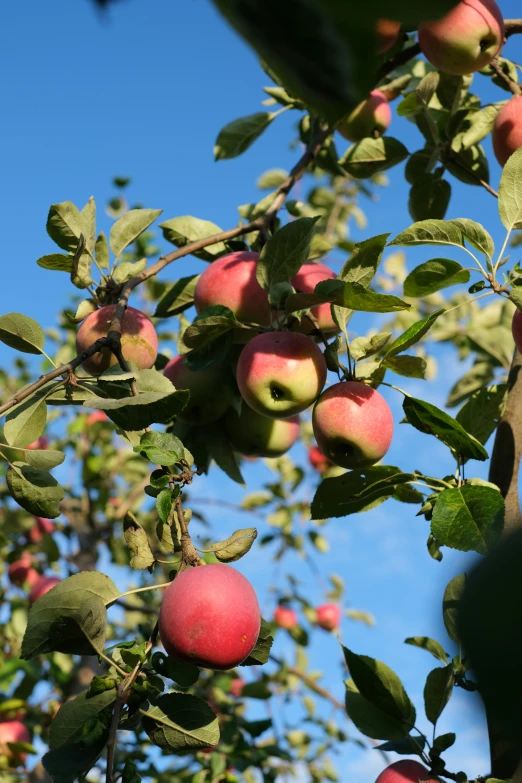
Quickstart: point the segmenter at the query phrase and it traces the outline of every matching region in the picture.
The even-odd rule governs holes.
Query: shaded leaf
[[[382,366],[404,377],[417,378],[424,379],[426,370],[426,362],[424,358],[417,356],[407,355],[403,354],[383,358]]]
[[[483,555],[488,554],[498,542],[504,526],[504,501],[499,491],[491,487],[467,485],[458,488],[446,489],[441,492],[434,507],[430,530],[440,544],[463,551],[475,551]]]
[[[455,680],[452,663],[443,668],[439,667],[431,671],[428,675],[424,690],[424,699],[426,716],[431,723],[435,726],[446,705],[451,697]]]
[[[74,252],[77,248],[79,239],[83,231],[83,222],[81,214],[77,207],[71,201],[66,201],[61,203],[51,205],[48,216],[46,228],[49,235],[54,242],[63,250]]]
[[[157,304],[154,316],[164,318],[179,314],[193,305],[195,289],[200,276],[198,275],[192,275],[180,279],[169,286]]]
[[[446,630],[450,638],[457,643],[461,640],[458,633],[458,614],[467,579],[466,574],[461,574],[451,580],[446,587],[443,598],[443,619]]]
[[[179,693],[169,693],[159,697],[142,718],[143,727],[152,742],[168,752],[193,751],[218,745],[220,735],[218,721],[216,715],[206,702],[191,695]]]
[[[473,395],[462,407],[457,414],[456,419],[463,428],[476,438],[480,443],[485,444],[496,428],[504,411],[508,388],[506,384],[499,384],[482,389]]]
[[[421,432],[435,436],[453,450],[462,458],[476,459],[482,461],[488,459],[488,454],[481,444],[472,436],[468,434],[456,420],[430,403],[410,397],[405,397],[403,404],[403,409],[408,422]]]
[[[256,269],[257,282],[268,292],[279,283],[289,282],[307,260],[310,254],[310,247],[315,225],[318,218],[299,218],[285,225],[274,233],[262,249]]]
[[[92,718],[96,718],[115,702],[117,695],[117,688],[113,688],[91,695],[89,690],[82,691],[78,696],[66,702],[61,706],[51,724],[49,731],[49,748],[54,750],[78,741],[82,739],[82,731],[85,723]]]
[[[444,664],[447,664],[448,657],[441,644],[435,640],[428,637],[423,637],[419,636],[417,637],[410,637],[405,639],[405,643],[425,650],[432,654],[433,656]]]
[[[258,112],[235,120],[223,127],[219,133],[214,148],[214,152],[215,160],[231,159],[239,156],[245,152],[269,126],[274,118],[275,114],[266,112]]]
[[[339,476],[324,479],[319,486],[311,505],[311,511],[312,519],[322,519],[339,517],[361,512],[377,505],[385,499],[393,496],[398,486],[414,479],[413,474],[405,474],[398,467],[378,465],[367,469],[350,471]]]
[[[255,646],[249,655],[240,665],[245,666],[261,665],[267,663],[269,659],[270,650],[274,641],[271,632],[271,625],[262,617],[259,635]]]
[[[452,285],[469,282],[470,277],[470,273],[459,264],[452,260],[440,258],[428,261],[416,267],[406,278],[404,282],[404,295],[411,297],[420,297],[429,295]]]
[[[376,139],[366,138],[349,148],[339,161],[340,165],[353,177],[363,179],[368,178],[379,172],[386,170],[403,161],[409,154],[405,146],[399,141],[391,137],[385,136]]]
[[[386,358],[396,355],[407,349],[420,340],[426,334],[437,319],[445,310],[440,309],[426,316],[413,324],[389,346],[385,354]]]

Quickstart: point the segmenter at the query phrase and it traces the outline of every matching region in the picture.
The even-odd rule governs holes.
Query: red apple
[[[279,420],[268,418],[259,414],[243,403],[240,416],[231,407],[225,418],[226,431],[232,446],[240,455],[247,459],[260,457],[271,458],[278,457],[287,452],[298,438],[300,430],[300,421],[299,416]]]
[[[35,526],[28,532],[27,536],[29,541],[34,544],[40,542],[45,534],[52,534],[55,528],[53,521],[51,520],[39,517],[35,517]]]
[[[241,696],[243,688],[246,684],[244,680],[240,678],[232,679],[229,689],[230,694],[235,697],[238,698]]]
[[[169,361],[164,370],[164,374],[178,390],[189,389],[190,397],[188,404],[177,416],[180,420],[200,425],[207,424],[215,421],[221,417],[229,407],[229,403],[224,391],[224,371],[220,368],[211,368],[199,371],[193,371],[185,364],[182,356],[177,356]]]
[[[336,273],[325,265],[318,263],[306,263],[301,266],[299,271],[291,280],[292,285],[299,291],[303,293],[313,293],[316,285],[325,280],[336,279]],[[339,330],[331,315],[331,304],[325,303],[311,308],[311,315],[317,324],[317,326],[324,334],[329,335],[336,334]],[[306,329],[307,332],[312,330],[314,326],[310,325],[310,329]],[[305,318],[304,323],[308,323]]]
[[[495,0],[462,0],[445,16],[439,20],[422,23],[418,31],[419,43],[423,54],[438,70],[455,75],[466,75],[480,70],[489,64],[500,51],[504,38],[504,25],[501,11]]]
[[[310,465],[321,474],[327,471],[332,464],[325,456],[317,446],[311,446],[308,451],[308,457]]]
[[[33,450],[44,450],[48,448],[49,444],[48,438],[44,436],[40,436],[36,441],[25,447],[26,449]]]
[[[401,26],[400,22],[384,18],[379,18],[376,23],[377,43],[377,53],[382,54],[392,48],[397,41]]]
[[[24,762],[27,755],[26,753],[17,754],[10,750],[7,743],[31,743],[31,736],[25,725],[19,720],[9,720],[0,722],[0,754],[5,755],[11,764],[18,762]]]
[[[358,142],[367,137],[378,138],[386,131],[392,120],[391,108],[385,94],[379,90],[373,90],[367,99],[361,102],[342,122],[338,128],[340,134],[349,141]]]
[[[40,576],[38,580],[36,580],[29,594],[29,602],[32,604],[48,592],[59,583],[63,580],[59,579],[61,578]]]
[[[325,630],[330,631],[334,630],[339,627],[342,617],[342,612],[338,605],[329,603],[328,604],[324,604],[318,607],[316,611],[316,621],[319,626]]]
[[[197,283],[194,296],[197,313],[212,305],[223,305],[232,310],[238,320],[265,325],[270,323],[270,309],[267,292],[259,284],[256,277],[256,268],[259,254],[245,251],[231,253],[221,257],[212,263],[205,269]]]
[[[159,617],[159,627],[161,640],[168,654],[177,662],[190,663],[207,668],[225,670],[235,667],[248,657],[257,642],[260,628],[260,610],[256,594],[250,582],[241,574],[230,566],[222,564],[213,564],[189,568],[178,575],[164,594]]]
[[[298,618],[296,612],[292,609],[283,605],[279,605],[274,612],[273,622],[279,627],[289,630],[298,626]]]
[[[107,416],[103,411],[97,410],[90,414],[87,418],[86,423],[88,427],[90,427],[98,423],[102,423],[110,421]]]
[[[326,389],[317,401],[313,413],[313,429],[318,446],[325,456],[335,464],[345,468],[360,469],[369,467],[382,459],[390,447],[393,434],[393,418],[390,408],[380,393],[368,386],[356,381],[338,383]]]
[[[18,586],[25,584],[27,584],[32,587],[40,577],[37,571],[32,566],[33,558],[31,554],[24,552],[19,560],[12,562],[8,568],[8,577],[11,583]]]
[[[324,357],[316,343],[307,336],[296,332],[266,332],[258,335],[247,344],[241,353],[237,367],[237,381],[240,393],[247,404],[255,411],[264,416],[275,418],[287,418],[303,411],[313,403],[322,390],[326,381],[327,369]]]
[[[421,764],[417,760],[405,759],[393,763],[380,773],[375,783],[421,783],[422,780],[428,783],[438,783],[437,779]]]
[[[504,166],[508,159],[518,148],[522,147],[522,96],[515,96],[504,105],[499,112],[496,118],[492,134],[492,139],[494,151],[497,159],[500,165]]]
[[[122,320],[122,328],[121,345],[124,358],[133,363],[140,369],[147,369],[153,367],[158,351],[158,338],[154,327],[149,318],[140,311],[128,306]],[[90,314],[80,325],[76,338],[76,348],[79,355],[92,345],[98,339],[106,336],[115,313],[116,305],[108,305]],[[117,359],[107,347],[87,360],[82,365],[85,371],[92,375],[99,375],[113,365],[117,364]]]

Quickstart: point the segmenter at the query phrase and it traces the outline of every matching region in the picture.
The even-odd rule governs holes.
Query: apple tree
[[[66,273],[77,292],[61,308],[56,328],[45,331],[30,315],[16,311],[0,314],[0,340],[14,351],[14,366],[0,370],[0,479],[3,622],[0,632],[0,775],[2,781],[55,781],[246,783],[305,773],[315,783],[339,780],[331,755],[338,744],[353,741],[405,758],[386,767],[379,781],[467,780],[466,771],[447,769],[445,755],[459,732],[438,734],[436,725],[455,688],[479,693],[485,704],[492,759],[482,778],[516,780],[522,751],[522,677],[510,651],[520,649],[522,526],[518,487],[522,439],[522,269],[508,254],[520,241],[522,225],[522,92],[513,55],[522,20],[504,19],[494,0],[438,0],[349,3],[330,0],[213,0],[220,12],[258,54],[267,79],[261,110],[232,121],[218,132],[214,151],[218,163],[242,155],[283,111],[294,115],[296,163],[290,172],[268,167],[257,183],[264,194],[257,203],[240,204],[238,224],[223,231],[209,215],[175,216],[126,201],[127,180],[116,179],[108,236],[97,228],[95,199],[76,205],[66,199],[50,206],[45,229],[57,248],[35,262],[50,274]],[[439,600],[448,637],[439,640],[418,636],[405,640],[437,660],[424,685],[424,705],[415,705],[387,663],[344,646],[346,693],[344,703],[309,668],[306,646],[315,632],[337,633],[344,613],[354,621],[373,622],[365,610],[343,609],[344,575],[331,574],[322,605],[315,607],[290,570],[275,591],[276,609],[263,618],[247,563],[262,550],[284,568],[286,554],[297,553],[315,569],[312,553],[327,555],[330,522],[368,511],[391,498],[414,509],[425,522],[426,558],[442,559],[445,547],[481,555],[480,565],[452,580]],[[246,525],[223,539],[213,527],[203,490],[208,472],[244,486],[243,465],[263,458],[271,480],[248,487],[238,508]],[[348,225],[366,226],[360,198],[378,191],[401,162],[410,187],[411,225],[370,227],[364,241],[351,242]],[[402,400],[403,423],[447,447],[447,469],[434,476],[387,463],[386,454],[394,438],[408,439],[408,428],[395,421],[382,389],[389,389]],[[445,411],[430,402],[430,383],[421,399],[409,393],[410,381],[433,378],[435,343],[450,345],[469,368],[448,392]],[[488,192],[491,226],[482,226],[462,207],[462,218],[446,219],[454,179]],[[418,149],[411,151],[393,134],[393,113],[409,119],[418,129]],[[491,182],[482,141],[490,134],[503,173],[497,190]],[[428,247],[434,258],[407,269],[402,248]],[[277,731],[272,711],[298,708],[302,720]],[[277,634],[288,634],[296,653],[292,662],[277,653]],[[196,273],[176,279],[176,260],[192,255]],[[423,708],[434,731],[428,737],[417,727],[416,710]],[[490,232],[499,218],[506,232],[503,246],[495,248]],[[484,103],[480,89],[490,81],[498,92],[495,103]],[[289,450],[300,440],[310,463],[300,464]],[[474,476],[474,464],[489,461],[489,481]],[[345,259],[339,275],[327,265],[330,252]],[[364,328],[367,313],[379,315],[382,331]],[[252,699],[266,704],[266,718],[251,714]],[[114,582],[116,573],[129,584],[122,593]],[[245,576],[230,565],[244,557]]]

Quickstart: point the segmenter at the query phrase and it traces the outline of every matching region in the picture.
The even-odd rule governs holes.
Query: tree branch
[[[415,44],[403,50],[396,55],[385,62],[380,68],[378,72],[378,81],[380,81],[396,69],[421,53],[420,45],[416,42]]]
[[[495,58],[490,64],[491,69],[496,73],[498,77],[502,79],[506,84],[514,96],[518,96],[522,95],[522,87],[517,83],[510,78],[503,70],[497,58]]]
[[[522,34],[522,19],[508,19],[504,21],[505,31],[505,35],[506,39],[515,34]]]

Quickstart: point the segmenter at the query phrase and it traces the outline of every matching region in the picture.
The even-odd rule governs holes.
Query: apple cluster
[[[319,627],[327,631],[336,631],[340,626],[342,615],[341,609],[337,604],[331,603],[325,603],[316,608],[314,614],[315,624]],[[299,626],[299,622],[297,614],[293,609],[281,603],[274,611],[273,622],[276,626],[287,630],[291,630]]]

